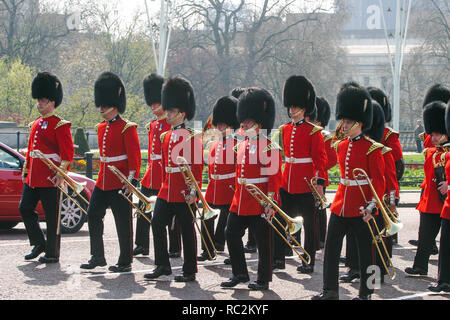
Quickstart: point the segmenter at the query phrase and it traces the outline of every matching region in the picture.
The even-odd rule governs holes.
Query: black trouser
[[[131,264],[133,260],[132,249],[133,230],[132,219],[132,205],[124,198],[119,193],[120,189],[114,190],[104,191],[97,187],[95,187],[91,197],[90,203],[88,209],[88,222],[90,237],[91,255],[97,258],[104,258],[104,249],[103,236],[104,226],[103,219],[106,214],[106,209],[111,208],[114,218],[119,241],[120,253],[117,264],[122,265],[127,265]]]
[[[135,243],[137,246],[141,246],[146,249],[149,249],[150,235],[150,223],[140,214],[138,214],[136,224],[136,232]],[[175,224],[173,230],[169,224],[169,252],[180,252],[181,240],[179,227],[177,222],[175,219]],[[141,191],[144,195],[148,197],[157,195],[159,191],[155,189],[151,189],[141,186]],[[147,216],[151,221],[151,214],[148,214]],[[141,206],[141,200],[138,205]]]
[[[233,212],[230,212],[228,218],[226,230],[226,239],[232,265],[232,272],[234,276],[241,275],[248,275],[248,271],[244,253],[242,237],[243,237],[247,228],[252,231],[255,237],[258,253],[258,281],[264,282],[268,282],[272,280],[272,256],[270,242],[271,244],[271,228],[265,219],[258,215],[246,215],[240,216]]]
[[[344,236],[350,232],[352,232],[356,239],[356,243],[359,259],[361,274],[359,293],[361,295],[371,294],[374,290],[368,287],[367,282],[370,270],[367,268],[374,264],[374,253],[371,247],[371,236],[367,224],[359,217],[350,218],[340,217],[332,213],[329,221],[324,254],[323,279],[324,282],[323,287],[324,290],[330,290],[338,292],[339,263],[339,259],[342,247]]]
[[[160,266],[170,267],[170,262],[167,247],[167,231],[166,229],[172,222],[173,217],[176,216],[180,226],[183,245],[183,259],[184,257],[183,270],[183,274],[193,274],[197,272],[197,261],[196,257],[197,243],[193,217],[188,206],[185,202],[181,203],[170,203],[160,198],[158,198],[156,202],[152,222],[153,239],[155,254],[155,265]]]
[[[204,221],[201,226],[201,231],[210,253],[213,257],[214,253],[213,248],[205,230],[205,225],[213,242],[215,246],[219,246],[224,247],[225,245],[225,232],[229,211],[230,205],[209,205],[214,209],[219,209],[220,212],[215,232],[214,231],[214,226],[216,217]],[[202,245],[201,247],[204,253],[207,254],[207,250],[202,240]]]
[[[256,246],[256,242],[255,237],[252,231],[249,228],[248,233],[247,237],[248,237],[247,241],[246,246],[251,246],[255,247]]]
[[[440,214],[434,214],[424,213],[420,212],[419,239],[416,255],[414,261],[413,267],[417,267],[427,271],[428,269],[428,264],[432,249],[434,245],[436,236],[439,232],[441,225],[441,221]]]
[[[282,205],[282,210],[291,217],[295,217],[299,213],[303,218],[303,224],[305,231],[305,243],[304,248],[311,257],[311,261],[310,265],[314,267],[315,261],[315,253],[319,245],[318,220],[316,212],[315,201],[312,193],[294,194],[289,193],[283,189],[280,189],[280,194]],[[285,259],[285,250],[288,246],[284,240],[277,234],[274,237],[274,259],[284,261]],[[285,220],[279,217],[279,221],[284,225],[286,225]],[[274,224],[281,232],[283,229],[275,222]]]
[[[55,187],[43,188],[32,188],[25,184],[23,185],[22,197],[19,205],[19,209],[28,235],[31,246],[41,245],[45,245],[45,256],[50,257],[59,258],[60,252],[60,244],[61,234],[57,235],[58,213],[59,207],[60,193],[59,189]],[[44,234],[40,227],[38,217],[35,211],[35,209],[40,199],[45,213],[47,230],[46,231],[47,240],[45,239]]]
[[[327,217],[326,208],[319,210],[317,210],[318,220],[319,218],[319,240],[324,243],[325,241],[327,229]],[[324,195],[326,191],[326,190],[325,186],[324,189]]]
[[[450,220],[446,219],[441,219],[441,231],[439,252],[438,271],[438,284],[445,283],[450,283]]]

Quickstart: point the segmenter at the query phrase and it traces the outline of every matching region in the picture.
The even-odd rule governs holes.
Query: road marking
[[[436,293],[432,292],[421,292],[423,293],[419,293],[411,295],[404,296],[390,299],[387,300],[405,300],[412,299],[420,297],[428,296]]]
[[[0,244],[0,247],[17,246],[30,245],[29,242],[22,242],[20,243],[16,243]],[[62,240],[61,243],[73,243],[84,242],[88,242],[91,240],[88,238],[83,240],[82,239],[74,240]],[[107,239],[102,240],[104,241],[116,241],[119,239],[117,238],[109,238]]]

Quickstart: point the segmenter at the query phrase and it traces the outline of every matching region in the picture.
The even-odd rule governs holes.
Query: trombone
[[[398,220],[392,220],[386,211],[385,205],[379,198],[367,174],[363,169],[359,168],[355,168],[352,173],[353,177],[357,184],[360,190],[362,195],[365,202],[368,203],[362,188],[358,181],[357,176],[363,176],[368,183],[373,196],[375,199],[378,205],[385,224],[385,226],[380,232],[380,230],[376,222],[373,218],[368,221],[367,222],[373,241],[376,247],[388,276],[393,281],[396,277],[396,271],[394,266],[389,256],[389,253],[385,244],[383,237],[391,236],[398,232],[404,225]],[[377,233],[375,236],[374,231],[370,224],[370,220],[372,220]],[[384,259],[379,243],[381,243],[384,252],[386,256]],[[388,267],[392,268],[392,274],[390,271]],[[356,172],[360,172],[360,174],[356,176]],[[389,267],[387,266],[386,260],[387,260]]]
[[[62,177],[64,181],[73,191],[72,196],[67,192],[63,186],[56,186],[66,197],[74,202],[80,209],[83,213],[87,215],[86,211],[79,203],[75,198],[79,198],[83,200],[87,205],[90,202],[84,198],[81,193],[84,189],[86,183],[78,183],[75,181],[66,173],[49,159],[45,157],[45,155],[39,150],[33,150],[32,152],[53,171],[58,175]],[[52,178],[48,177],[46,178],[54,184],[55,182]],[[59,201],[62,202],[62,197]]]
[[[178,166],[186,184],[190,188],[194,188],[199,196],[201,203],[202,201],[203,209],[202,214],[200,218],[203,226],[206,232],[206,234],[214,252],[214,258],[211,254],[205,239],[196,221],[196,216],[193,211],[190,204],[188,202],[188,206],[193,218],[195,226],[200,234],[203,243],[207,251],[210,260],[215,260],[217,253],[214,243],[208,230],[206,226],[205,220],[208,220],[218,215],[219,210],[214,209],[210,208],[203,196],[200,187],[199,187],[187,161],[184,157],[178,156],[176,160]],[[196,210],[199,210],[198,206],[195,202]],[[182,192],[184,196],[186,196],[184,190]]]
[[[299,231],[302,227],[303,223],[303,218],[301,217],[291,218],[284,212],[268,197],[256,186],[253,184],[246,184],[245,187],[248,192],[259,202],[262,207],[270,206],[281,215],[281,216],[287,223],[286,228],[274,215],[271,220],[267,217],[264,213],[262,216],[287,244],[298,256],[304,263],[309,265],[311,261],[310,255],[292,235]],[[273,219],[285,230],[285,236],[280,232],[272,222]],[[291,244],[289,240],[291,240],[303,251],[307,258],[306,260],[301,253]]]
[[[313,195],[316,201],[316,207],[320,210],[326,209],[328,206],[327,200],[325,196],[320,194],[315,186],[318,177],[312,177],[310,181],[305,177],[304,178]]]
[[[136,195],[141,202],[142,202],[141,207],[137,207],[128,196],[121,191],[118,193],[127,200],[136,210],[136,212],[143,216],[150,224],[151,221],[145,214],[153,211],[157,197],[155,196],[147,197],[137,188],[132,184],[122,172],[112,165],[108,165],[108,167],[119,179],[122,183],[128,187],[132,194]]]

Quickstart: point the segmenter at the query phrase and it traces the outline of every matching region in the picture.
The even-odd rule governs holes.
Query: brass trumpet
[[[136,195],[141,202],[141,207],[137,207],[128,196],[121,191],[118,192],[135,208],[137,213],[141,215],[151,224],[151,220],[145,214],[151,212],[155,209],[154,208],[157,197],[155,196],[147,197],[137,188],[132,184],[122,172],[112,165],[108,165],[109,170],[111,170],[119,179],[123,185],[128,187],[132,194]]]
[[[391,219],[386,211],[385,205],[379,198],[367,174],[363,169],[359,168],[355,168],[352,173],[353,177],[357,184],[360,190],[362,195],[365,202],[368,203],[362,188],[358,181],[356,173],[359,172],[367,181],[373,196],[374,197],[382,215],[385,225],[384,229],[380,231],[380,230],[374,218],[370,219],[367,223],[374,243],[376,247],[388,276],[393,281],[396,277],[396,271],[394,266],[389,256],[389,253],[383,239],[385,237],[391,236],[398,232],[404,225],[400,222],[395,222]],[[372,227],[370,223],[371,220],[373,220],[373,225],[376,230],[377,234],[375,235]],[[379,243],[381,243],[386,259],[383,256]],[[391,268],[392,272],[388,269]]]
[[[316,205],[320,211],[321,210],[326,209],[328,206],[327,200],[325,196],[320,194],[315,186],[318,177],[312,177],[310,181],[305,177],[304,178],[313,195],[315,200],[316,200]]]
[[[276,217],[272,217],[272,220],[275,220],[281,227],[285,229],[285,235],[282,234],[268,218],[265,214],[262,215],[270,225],[288,245],[298,256],[304,263],[309,265],[311,261],[311,257],[308,253],[292,235],[299,231],[302,227],[303,223],[303,218],[301,217],[291,218],[268,197],[256,186],[253,184],[246,184],[245,187],[246,189],[260,204],[263,207],[271,206],[274,210],[278,212],[287,224],[285,228]],[[295,247],[291,244],[289,240],[292,240],[298,246],[299,246],[304,253],[308,257],[305,259]]]
[[[199,187],[187,161],[184,157],[178,156],[176,160],[177,164],[180,168],[180,171],[188,188],[194,188],[199,197],[201,201],[203,206],[203,210],[200,219],[202,224],[204,228],[209,241],[212,247],[214,252],[214,256],[212,256],[209,249],[204,236],[203,235],[200,228],[197,223],[195,214],[192,209],[190,203],[187,204],[190,211],[192,215],[194,223],[200,235],[207,252],[210,260],[216,260],[217,251],[215,247],[214,242],[206,226],[205,220],[211,219],[218,215],[220,210],[217,210],[210,208],[203,196],[200,187]],[[197,203],[195,203],[196,211],[200,211],[199,210]],[[184,194],[184,191],[181,192]]]

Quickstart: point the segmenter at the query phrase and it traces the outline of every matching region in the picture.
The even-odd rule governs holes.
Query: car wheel
[[[86,216],[75,202],[75,201],[69,198],[64,195],[63,198],[61,213],[61,233],[74,233],[80,230],[86,220]],[[87,204],[84,201],[79,198],[81,197],[76,197],[77,202],[86,212],[87,208]],[[86,195],[83,194],[83,197],[87,198]]]
[[[0,229],[3,230],[7,230],[11,229],[16,226],[19,222],[11,221],[13,222],[9,221],[4,221],[6,222],[0,222]]]

